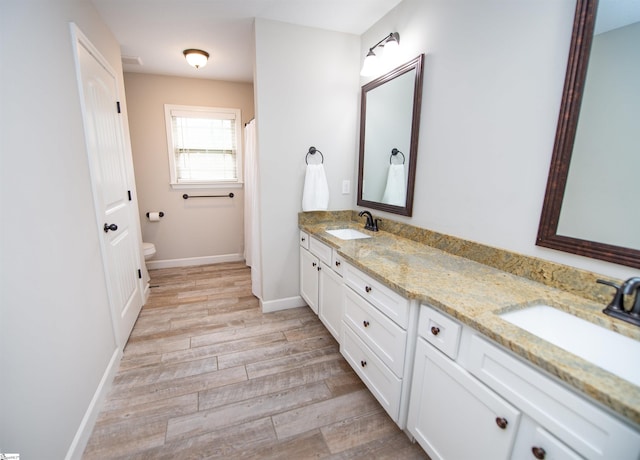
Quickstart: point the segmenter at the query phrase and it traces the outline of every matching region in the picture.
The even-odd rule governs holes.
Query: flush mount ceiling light
[[[398,32],[392,32],[370,48],[364,61],[362,69],[360,74],[363,76],[370,76],[376,73],[379,65],[378,57],[374,51],[377,47],[383,48],[377,52],[379,53],[384,52],[384,57],[387,59],[396,52],[398,47],[400,38]]]
[[[205,66],[210,55],[205,51],[197,49],[185,49],[183,53],[188,63],[197,69]]]

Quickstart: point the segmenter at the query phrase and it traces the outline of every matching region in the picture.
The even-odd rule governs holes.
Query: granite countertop
[[[640,424],[640,387],[614,375],[501,319],[498,314],[539,303],[550,305],[640,341],[640,328],[602,314],[603,305],[592,300],[476,262],[388,232],[369,232],[353,221],[336,221],[328,223],[301,223],[300,228],[337,250],[345,260],[407,298],[430,304],[478,331],[587,396],[616,412],[636,425]],[[341,240],[324,231],[336,228],[353,228],[372,236],[365,239]]]

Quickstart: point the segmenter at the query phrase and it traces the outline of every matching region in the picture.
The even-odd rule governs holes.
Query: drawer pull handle
[[[546,453],[544,449],[540,447],[532,447],[532,452],[534,456],[536,459],[541,460],[545,459]]]
[[[497,417],[495,420],[495,421],[499,428],[503,429],[503,430],[507,428],[508,422],[505,418],[501,417]]]
[[[432,326],[431,329],[431,333],[435,336],[436,336],[440,333],[440,329],[438,327],[434,326]]]
[[[312,267],[316,267],[318,265],[314,262],[312,262]]]
[[[360,363],[363,368],[366,367],[367,363],[367,362],[363,360],[362,359]]]
[[[369,321],[365,320],[363,321],[363,325],[365,328],[369,326],[370,325]]]
[[[341,262],[339,261],[335,261],[336,268],[337,266],[338,268],[341,264]]]
[[[302,242],[306,241],[306,239],[307,238],[303,237],[301,239]]]
[[[365,291],[368,293],[370,293],[372,289],[370,286],[365,286]]]

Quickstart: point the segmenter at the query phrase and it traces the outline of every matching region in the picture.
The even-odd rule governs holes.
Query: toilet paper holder
[[[159,217],[164,217],[164,212],[161,211],[157,214],[159,214]],[[150,214],[148,211],[146,214],[147,219],[148,217],[149,219]]]

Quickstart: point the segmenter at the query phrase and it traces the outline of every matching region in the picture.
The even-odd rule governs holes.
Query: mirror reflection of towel
[[[405,170],[405,169],[403,164],[393,164],[389,166],[388,175],[386,186],[382,199],[383,203],[399,206],[405,206],[406,202]]]
[[[302,203],[302,211],[310,211],[327,210],[328,208],[329,196],[329,191],[323,164],[308,164],[306,170],[305,181],[304,185]]]

